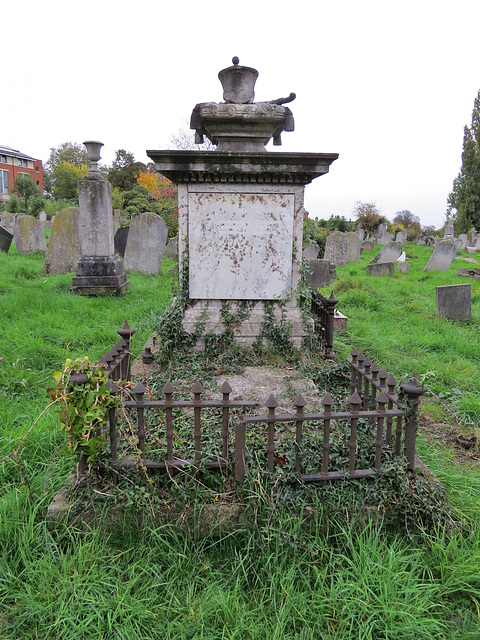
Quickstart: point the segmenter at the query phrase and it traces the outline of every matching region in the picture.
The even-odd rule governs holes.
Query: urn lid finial
[[[232,59],[233,65],[220,71],[218,75],[223,87],[223,97],[226,103],[243,104],[253,103],[254,99],[254,87],[259,73],[256,69],[239,65],[239,58],[235,55]]]

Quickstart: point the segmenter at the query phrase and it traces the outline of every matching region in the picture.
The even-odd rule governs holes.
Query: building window
[[[40,168],[39,166],[35,166],[35,170],[36,172],[40,172]]]
[[[0,170],[0,194],[8,194],[8,171],[4,170]]]
[[[37,187],[38,186],[40,186],[40,182],[38,179],[36,182]]]
[[[5,155],[1,155],[1,162],[6,164],[7,162],[7,157]]]

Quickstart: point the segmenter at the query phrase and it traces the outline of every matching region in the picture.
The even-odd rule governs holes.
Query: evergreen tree
[[[471,127],[465,126],[464,131],[462,159],[462,166],[459,174],[453,184],[453,189],[448,198],[447,213],[455,218],[457,232],[467,233],[473,225],[480,230],[480,100],[480,89],[474,102]]]

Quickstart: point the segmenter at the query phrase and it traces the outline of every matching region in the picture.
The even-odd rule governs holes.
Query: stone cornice
[[[155,164],[155,169],[160,173],[176,183],[202,182],[243,183],[308,184],[314,179],[328,172],[331,164],[338,158],[338,154],[320,153],[260,152],[183,151],[177,150],[147,150],[147,154]]]

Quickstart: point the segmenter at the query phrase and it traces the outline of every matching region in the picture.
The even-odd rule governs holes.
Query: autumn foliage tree
[[[356,219],[358,224],[366,231],[371,233],[375,233],[381,223],[388,223],[388,220],[383,216],[382,216],[380,211],[377,207],[375,202],[365,202],[357,201],[354,206],[352,212]]]
[[[140,171],[137,180],[138,185],[145,188],[151,197],[155,199],[160,214],[166,223],[169,229],[169,237],[175,236],[178,231],[178,189],[176,185],[165,177],[149,169],[145,171]]]

